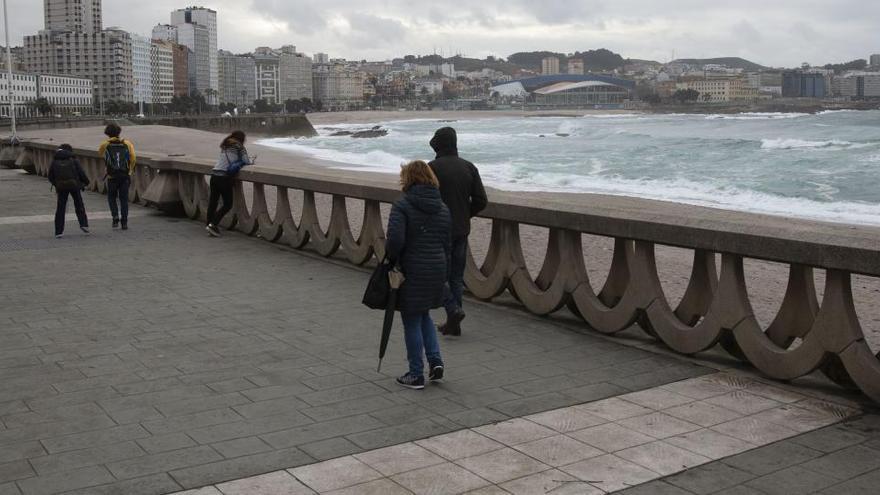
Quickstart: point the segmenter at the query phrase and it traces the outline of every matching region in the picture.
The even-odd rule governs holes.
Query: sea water
[[[720,208],[837,222],[880,226],[880,111],[832,111],[815,114],[787,113],[748,113],[728,115],[638,114],[593,114],[580,117],[521,117],[446,121],[427,119],[325,126],[318,127],[319,137],[263,140],[259,143],[335,162],[339,168],[397,173],[401,163],[414,159],[434,158],[428,143],[435,129],[452,125],[458,132],[460,154],[477,165],[486,184],[502,190],[600,193],[653,199]],[[374,139],[330,135],[341,130],[367,129],[380,124],[389,134]]]

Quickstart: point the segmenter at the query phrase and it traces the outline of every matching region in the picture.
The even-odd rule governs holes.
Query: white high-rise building
[[[165,104],[170,103],[174,95],[174,73],[173,52],[175,43],[165,40],[153,40],[151,43],[150,62],[151,72],[152,102],[158,104]]]
[[[101,0],[44,0],[44,17],[46,30],[61,32],[79,32],[93,34],[102,31],[102,9]]]
[[[152,42],[149,38],[131,32],[132,79],[132,101],[135,103],[144,103],[148,104],[153,102],[151,59]]]
[[[280,51],[279,60],[279,101],[283,103],[288,100],[299,100],[305,98],[311,99],[313,95],[312,60],[303,54],[296,52],[295,46],[283,46]]]
[[[195,52],[197,60],[204,58],[199,52],[201,48],[197,46],[188,44],[182,37],[182,27],[188,25],[196,25],[203,26],[207,32],[207,58],[208,64],[207,85],[204,89],[197,87],[206,97],[209,103],[216,104],[219,85],[218,42],[217,17],[216,11],[202,7],[189,7],[171,12],[171,25],[178,27],[178,43],[185,45]],[[201,74],[195,79],[202,80]]]
[[[159,24],[154,26],[152,30],[152,39],[156,40],[160,40],[169,41],[176,43],[178,42],[178,32],[177,27],[167,24]]]
[[[328,54],[319,52],[314,54],[314,63],[317,64],[325,64],[329,63],[329,56]]]

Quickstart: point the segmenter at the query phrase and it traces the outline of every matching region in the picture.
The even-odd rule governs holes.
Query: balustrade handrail
[[[750,258],[838,270],[880,277],[880,228],[855,226],[716,209],[649,200],[593,194],[561,195],[557,198],[536,199],[518,194],[492,190],[490,205],[478,216],[549,228],[560,228],[595,235],[636,240],[677,247],[733,254]],[[322,174],[256,166],[242,170],[240,177],[242,181],[389,203],[401,196],[392,179],[384,183],[368,178],[349,178],[334,174]],[[143,153],[138,155],[138,162],[158,170],[171,170],[209,175],[214,161],[192,157]],[[36,140],[22,144],[39,149],[53,149],[56,145]],[[75,149],[77,155],[98,157],[97,151],[90,149]]]

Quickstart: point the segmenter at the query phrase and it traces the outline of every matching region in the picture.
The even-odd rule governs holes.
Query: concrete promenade
[[[401,330],[395,329],[382,375],[375,372],[380,315],[359,304],[367,272],[236,234],[212,240],[197,222],[160,216],[153,210],[132,205],[131,231],[111,231],[104,196],[85,194],[93,235],[83,236],[71,215],[63,239],[52,238],[53,196],[45,179],[0,169],[0,434],[0,494],[160,494],[200,488],[198,494],[389,493],[602,493],[630,487],[632,493],[849,493],[875,493],[880,479],[880,419],[863,403],[802,388],[766,383],[739,371],[725,371],[575,330],[562,323],[501,306],[469,302],[464,338],[441,340],[448,380],[419,392],[401,389],[392,379],[406,369]]]

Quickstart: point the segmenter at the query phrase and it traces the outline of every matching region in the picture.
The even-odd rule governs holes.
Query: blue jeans
[[[444,306],[448,316],[453,313],[462,308],[462,301],[464,286],[463,278],[466,266],[468,247],[468,236],[464,236],[452,239],[452,245],[449,276],[448,282],[450,290],[444,302]]]
[[[119,219],[121,214],[121,220],[123,224],[127,224],[129,205],[129,191],[131,180],[129,176],[115,178],[108,178],[107,183],[107,192],[109,205],[111,213],[113,219]]]
[[[442,365],[442,361],[435,326],[428,311],[421,312],[402,312],[401,316],[404,327],[404,334],[410,373],[417,376],[424,376],[423,352],[430,366]]]

